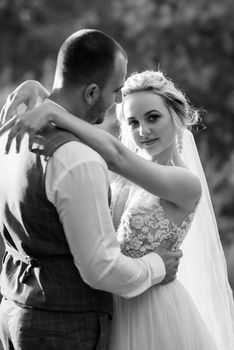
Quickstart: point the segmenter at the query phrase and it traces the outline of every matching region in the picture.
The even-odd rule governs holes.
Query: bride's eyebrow
[[[146,116],[151,113],[154,112],[160,113],[159,112],[159,111],[155,109],[148,111],[143,115]]]
[[[131,117],[127,117],[126,120],[129,120],[127,121],[132,120],[137,118],[134,116],[129,116]]]

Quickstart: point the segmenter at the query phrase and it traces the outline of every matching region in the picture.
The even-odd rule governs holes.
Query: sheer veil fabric
[[[208,187],[195,142],[192,133],[186,129],[184,136],[184,144],[182,157],[188,168],[198,176],[202,184],[202,196],[190,230],[181,248],[183,251],[183,257],[179,266],[178,279],[185,285],[193,299],[209,330],[217,345],[218,350],[234,350],[234,305],[232,292],[228,280],[226,262],[219,235],[215,216],[212,205]]]

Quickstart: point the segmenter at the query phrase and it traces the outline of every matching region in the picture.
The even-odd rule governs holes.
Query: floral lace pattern
[[[123,254],[131,257],[138,258],[152,251],[156,248],[160,246],[161,243],[173,236],[176,235],[177,239],[170,251],[173,251],[179,248],[185,237],[191,225],[195,212],[196,208],[186,217],[180,225],[169,221],[167,217],[164,209],[158,197],[152,195],[145,191],[141,190],[136,197],[134,196],[122,215],[121,221],[117,232],[117,236],[120,243]]]

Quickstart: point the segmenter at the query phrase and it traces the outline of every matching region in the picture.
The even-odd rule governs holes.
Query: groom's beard
[[[86,113],[86,120],[91,122],[93,124],[101,124],[103,121],[107,110],[104,103],[103,97],[99,97],[99,98],[96,102]]]

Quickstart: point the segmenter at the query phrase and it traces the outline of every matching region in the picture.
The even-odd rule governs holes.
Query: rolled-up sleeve
[[[165,277],[165,268],[161,257],[154,252],[140,259],[133,259],[125,256],[121,253],[110,214],[108,203],[108,194],[109,184],[107,167],[104,161],[97,153],[86,146],[77,142],[69,142],[56,151],[48,163],[46,175],[46,190],[48,199],[53,203],[56,208],[65,233],[68,244],[76,266],[84,281],[93,288],[108,291],[127,298],[133,297],[140,294],[153,285],[158,283]]]

